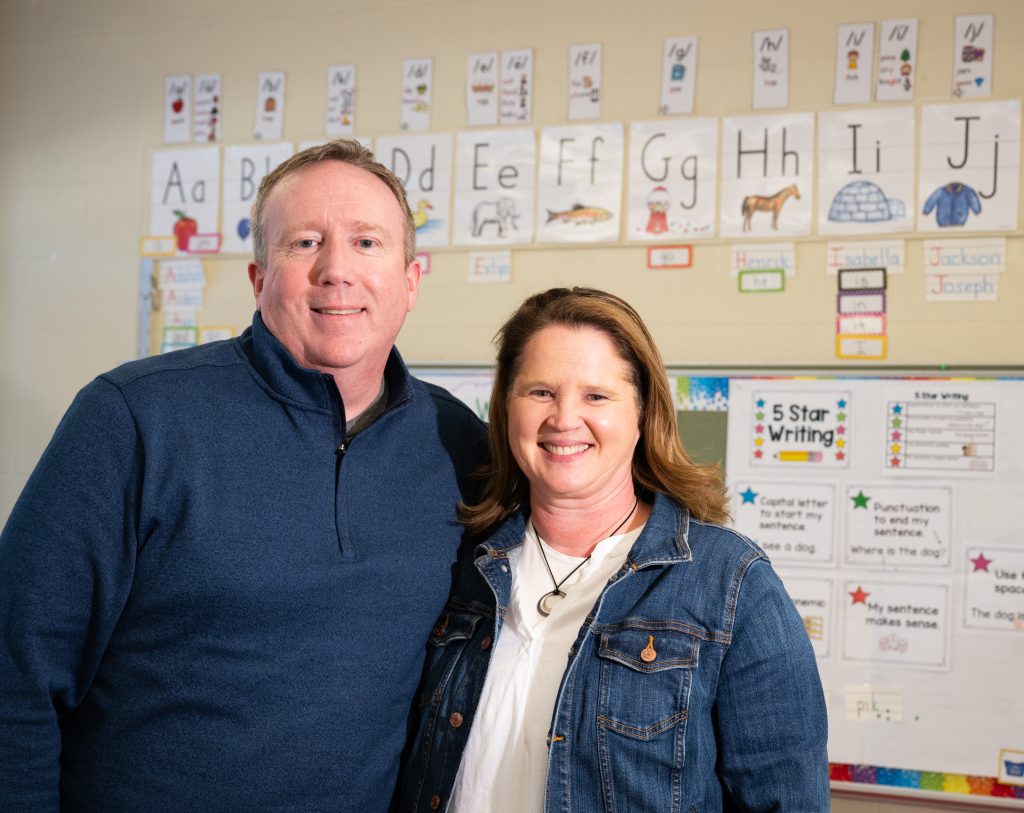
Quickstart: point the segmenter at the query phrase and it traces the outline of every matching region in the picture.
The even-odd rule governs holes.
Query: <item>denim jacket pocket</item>
[[[674,810],[679,798],[688,705],[694,670],[698,663],[700,638],[658,621],[636,621],[609,629],[602,633],[598,643],[599,673],[597,734],[601,779],[606,799],[618,800],[626,810],[631,798],[658,799],[657,806],[650,809]]]
[[[479,624],[484,616],[478,613],[448,607],[435,625],[428,639],[426,674],[427,678],[423,685],[428,688],[421,698],[421,703],[425,705],[439,700],[447,687],[451,671],[455,667],[467,641],[473,637]]]

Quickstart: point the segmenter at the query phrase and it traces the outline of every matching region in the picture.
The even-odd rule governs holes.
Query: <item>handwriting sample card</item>
[[[467,61],[467,77],[466,94],[467,126],[492,125],[498,124],[499,88],[500,74],[500,58],[498,52],[470,54]]]
[[[775,562],[801,564],[831,563],[833,556],[835,487],[831,484],[740,480],[734,484],[733,522],[736,530],[757,541]]]
[[[696,37],[682,37],[680,38],[669,38],[664,41],[663,52],[661,93],[659,115],[670,115],[689,114],[693,112],[697,63],[698,41]]]
[[[844,580],[843,657],[848,660],[870,661],[915,667],[948,668],[949,604],[949,586],[942,584],[895,582],[866,578],[859,580]]]
[[[874,22],[873,23],[847,24],[838,26],[835,70],[834,93],[834,105],[867,104],[871,101],[872,74],[874,58]]]
[[[916,57],[918,22],[916,19],[884,20],[881,25],[878,55],[878,64],[876,84],[876,101],[912,101],[917,80],[916,71]]]
[[[254,128],[254,138],[261,140],[281,140],[283,133],[283,123],[285,96],[285,73],[281,71],[259,72],[257,83],[257,101]]]
[[[951,565],[953,495],[951,487],[919,487],[856,483],[848,484],[845,488],[846,560],[848,564],[869,567],[936,567],[947,568]]]
[[[357,72],[355,64],[330,65],[327,69],[327,87],[325,107],[325,134],[330,137],[350,135],[354,132],[355,123],[356,81]]]
[[[768,31],[756,31],[753,35],[753,109],[784,108],[788,106],[789,32],[786,28]]]
[[[190,127],[191,115],[191,76],[187,74],[179,74],[165,77],[164,84],[164,117],[163,142],[167,144],[188,143],[191,139]]]
[[[579,120],[596,119],[601,117],[601,81],[602,49],[600,44],[569,46],[569,93],[568,116],[569,120]]]
[[[964,626],[972,628],[1024,633],[1024,550],[1004,547],[971,545],[967,547],[964,611]]]
[[[223,172],[222,217],[223,233],[221,251],[235,253],[247,253],[252,251],[251,222],[252,211],[260,181],[277,166],[293,154],[293,146],[289,141],[280,143],[225,147],[223,154],[224,163]]]
[[[220,151],[217,147],[154,151],[152,159],[149,231],[151,235],[174,235],[177,250],[182,253],[193,250],[193,240],[198,236],[216,233],[219,213]]]
[[[849,391],[810,390],[806,391],[765,390],[753,392],[750,465],[789,469],[844,468],[849,465],[847,447],[851,440],[850,426],[851,396]]]
[[[193,122],[192,127],[193,132],[192,139],[194,143],[211,143],[220,141],[221,123],[223,118],[221,92],[221,78],[219,74],[206,74],[196,76],[194,87]]]
[[[528,48],[502,51],[501,80],[499,100],[499,122],[503,125],[511,125],[528,124],[531,119],[532,103],[533,49]]]
[[[995,17],[989,13],[984,15],[956,16],[955,21],[955,33],[953,63],[952,94],[955,98],[970,97],[976,98],[990,96],[992,92],[993,48]]]
[[[406,59],[403,63],[403,70],[401,100],[400,129],[404,131],[415,131],[429,129],[432,100],[433,72],[433,58],[421,58],[419,59]]]

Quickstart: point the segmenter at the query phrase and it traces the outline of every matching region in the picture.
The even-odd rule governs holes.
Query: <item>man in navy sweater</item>
[[[455,504],[469,495],[471,473],[486,453],[484,425],[450,394],[412,378],[393,344],[419,288],[412,219],[400,182],[355,142],[335,142],[297,154],[263,180],[254,214],[255,259],[248,268],[259,311],[240,338],[130,363],[96,378],[78,394],[18,500],[0,539],[0,810],[279,810],[384,811],[389,805],[429,630],[444,605],[459,537]]]

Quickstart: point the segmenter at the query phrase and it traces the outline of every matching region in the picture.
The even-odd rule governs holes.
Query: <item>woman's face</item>
[[[531,500],[596,499],[614,495],[624,488],[632,491],[632,456],[640,436],[637,392],[631,380],[629,368],[606,333],[591,327],[550,326],[536,333],[524,347],[519,371],[512,383],[508,404],[509,422],[509,441],[512,453],[530,483]]]

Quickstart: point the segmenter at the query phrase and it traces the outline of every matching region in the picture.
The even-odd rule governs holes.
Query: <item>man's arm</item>
[[[130,589],[135,558],[137,527],[138,453],[135,423],[119,389],[99,378],[79,393],[54,435],[13,510],[0,538],[0,616],[3,620],[0,659],[0,810],[58,809],[61,742],[60,719],[76,710],[91,684]]]

